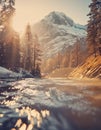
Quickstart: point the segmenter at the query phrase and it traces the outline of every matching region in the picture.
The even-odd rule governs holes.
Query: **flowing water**
[[[20,81],[10,82],[0,81],[0,130],[101,130],[101,82],[99,81],[79,81],[63,79],[25,79]]]

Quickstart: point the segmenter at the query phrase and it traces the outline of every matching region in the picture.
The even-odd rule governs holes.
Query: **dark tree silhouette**
[[[41,63],[41,51],[40,46],[37,35],[33,35],[31,31],[31,26],[28,24],[26,28],[25,33],[23,37],[22,44],[23,45],[21,51],[22,49],[21,54],[22,54],[21,59],[22,68],[23,68],[28,71],[32,73],[34,76],[41,77],[40,67]]]
[[[94,53],[95,54],[95,58],[98,51],[98,49],[101,56],[101,0],[92,0],[92,3],[89,5],[90,9],[90,13],[88,15],[90,20],[88,22],[88,26],[87,30],[88,34],[87,38],[89,53],[92,54]]]
[[[23,61],[22,66],[26,71],[27,69],[30,73],[32,69],[33,59],[33,53],[34,47],[33,38],[30,25],[28,24],[26,27],[25,33],[23,39],[23,43],[21,43],[25,45],[23,45],[22,54],[22,63]]]
[[[41,69],[40,71],[41,62],[42,58],[41,60],[42,53],[39,42],[38,37],[37,35],[34,35],[34,63],[33,61],[34,64],[33,65],[32,74],[38,77],[41,77]]]
[[[19,36],[14,30],[12,27],[12,21],[13,15],[15,11],[15,10],[14,6],[15,2],[14,0],[1,0],[0,3],[2,7],[2,10],[0,12],[0,66],[1,66],[14,70],[18,67],[20,66],[20,50],[19,52],[20,48],[19,41]]]

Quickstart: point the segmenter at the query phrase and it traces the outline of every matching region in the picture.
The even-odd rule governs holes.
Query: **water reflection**
[[[66,107],[56,108],[49,108],[45,106],[39,105],[41,104],[34,104],[36,105],[32,107],[28,107],[16,108],[15,110],[9,109],[11,108],[1,107],[0,110],[0,130],[101,130],[100,117],[101,117],[99,112],[94,115],[83,113],[78,112],[74,111],[71,111],[73,110]]]
[[[101,88],[100,86],[96,87],[92,86],[87,87],[83,86],[71,86],[67,85],[67,81],[66,81],[64,86],[64,81],[60,81],[56,82],[53,86],[53,81],[40,80],[32,79],[26,79],[26,80],[13,83],[2,84],[2,86],[0,86],[0,130],[101,130],[101,102],[100,98],[101,92]]]
[[[35,124],[37,127],[40,127],[42,123],[42,120],[48,116],[50,116],[50,112],[47,110],[41,110],[40,112],[35,109],[32,109],[28,107],[25,108],[24,106],[22,109],[16,109],[16,112],[20,113],[19,114],[19,116],[25,116],[26,114],[29,124],[30,128],[32,125],[34,127]],[[17,121],[16,125],[17,127],[17,123],[19,127],[19,121],[21,124],[21,119]]]
[[[14,113],[14,111],[12,112],[2,114],[4,113],[1,113],[0,116],[0,124],[1,122],[0,130],[33,130],[34,128],[37,129],[41,128],[42,123],[44,119],[50,116],[50,111],[46,109],[44,109],[39,111],[36,109],[32,109],[29,107],[25,107],[17,109],[16,109]],[[8,107],[7,109],[9,109]]]

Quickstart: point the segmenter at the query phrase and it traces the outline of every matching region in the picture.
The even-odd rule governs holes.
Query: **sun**
[[[22,16],[15,15],[13,18],[13,23],[12,24],[14,25],[12,25],[15,30],[15,31],[20,32],[24,31],[26,24],[27,24],[26,21],[25,21],[20,17]]]

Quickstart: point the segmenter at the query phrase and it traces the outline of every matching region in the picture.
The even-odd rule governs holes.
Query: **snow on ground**
[[[22,69],[20,69],[18,73],[14,72],[3,67],[0,67],[0,80],[3,81],[1,80],[6,81],[11,81],[23,78],[30,78],[28,77],[33,78],[33,75],[29,73],[29,72]]]
[[[21,75],[11,71],[3,67],[0,67],[0,77],[1,79],[5,78],[3,79],[8,78],[17,78],[21,76]]]

